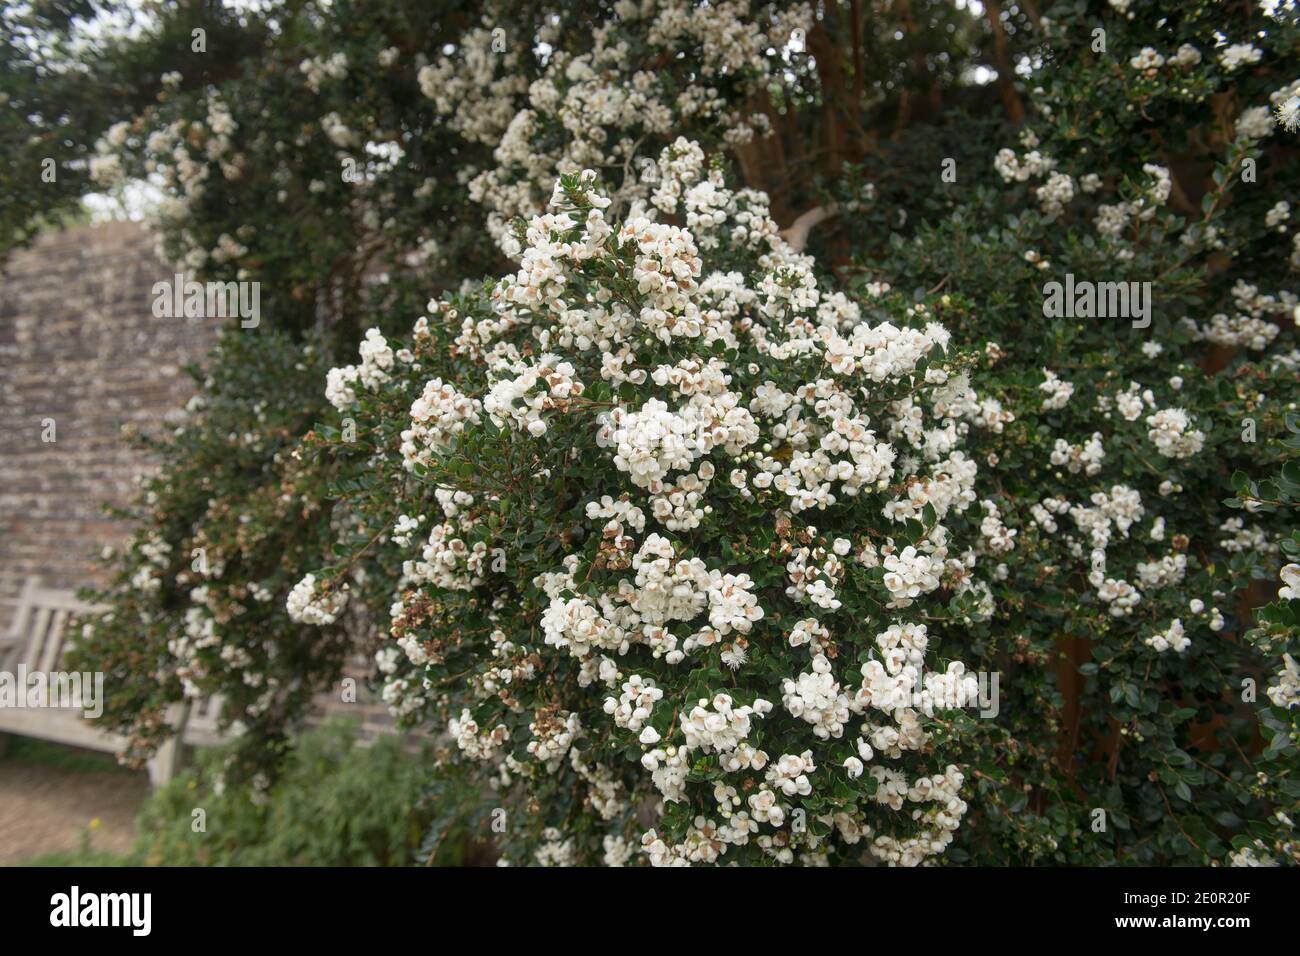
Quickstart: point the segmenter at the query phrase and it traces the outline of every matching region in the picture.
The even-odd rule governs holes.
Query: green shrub
[[[138,862],[150,865],[270,866],[274,865],[371,866],[408,864],[431,821],[430,809],[421,800],[421,787],[429,772],[429,751],[409,752],[398,737],[383,737],[366,746],[358,740],[354,721],[335,720],[302,736],[285,758],[282,777],[264,794],[251,787],[223,787],[224,751],[202,752],[198,765],[156,792],[139,817],[140,841],[135,852]]]

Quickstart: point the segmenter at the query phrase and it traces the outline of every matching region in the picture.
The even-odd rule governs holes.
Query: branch
[[[837,205],[832,204],[824,206],[819,205],[799,215],[792,224],[778,233],[791,247],[796,252],[802,252],[806,246],[809,234],[814,227],[838,213]]]

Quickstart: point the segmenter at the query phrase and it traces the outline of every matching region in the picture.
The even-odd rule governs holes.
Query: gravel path
[[[79,850],[83,835],[92,818],[101,821],[91,836],[91,849],[125,853],[135,839],[134,817],[151,790],[145,772],[70,770],[62,767],[25,763],[18,759],[0,760],[0,865],[9,865],[54,852]]]

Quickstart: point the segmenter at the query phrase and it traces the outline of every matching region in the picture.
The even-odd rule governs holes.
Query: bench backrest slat
[[[52,613],[49,607],[37,606],[32,609],[27,640],[19,661],[30,671],[40,670],[39,665],[49,629]]]
[[[66,611],[55,609],[48,614],[44,645],[35,669],[45,672],[50,672],[61,669],[60,665],[65,635],[64,626],[68,615]]]
[[[28,639],[33,608],[32,597],[36,588],[36,580],[30,577],[24,583],[6,638],[6,647],[0,654],[0,662],[5,670],[12,671],[18,664],[27,661]]]

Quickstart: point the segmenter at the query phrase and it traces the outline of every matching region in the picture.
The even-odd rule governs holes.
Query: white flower
[[[1239,43],[1230,45],[1219,54],[1219,61],[1226,71],[1232,72],[1246,65],[1258,63],[1262,57],[1262,52],[1249,43]]]
[[[1129,62],[1130,67],[1136,70],[1154,72],[1164,65],[1166,59],[1152,47],[1143,47],[1138,54],[1132,57]]]
[[[1300,565],[1289,563],[1280,568],[1280,576],[1283,586],[1279,591],[1278,596],[1279,600],[1295,600],[1300,599]]]

